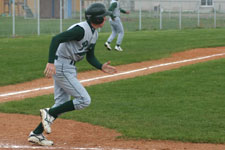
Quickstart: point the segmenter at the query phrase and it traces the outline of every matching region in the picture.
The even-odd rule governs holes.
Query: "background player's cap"
[[[85,16],[86,20],[91,22],[95,24],[100,24],[104,21],[104,17],[107,16],[111,15],[112,13],[109,11],[107,11],[105,6],[103,5],[105,4],[99,3],[94,3],[92,4],[87,8],[85,12]]]

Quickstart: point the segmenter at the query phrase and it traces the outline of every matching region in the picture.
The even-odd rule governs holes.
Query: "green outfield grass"
[[[172,140],[196,142],[225,143],[225,108],[225,96],[224,92],[225,86],[225,68],[224,70],[225,59],[211,61],[188,66],[169,71],[162,72],[140,77],[97,85],[86,87],[92,98],[92,102],[91,106],[84,110],[79,111],[75,111],[62,115],[61,118],[76,120],[102,126],[116,130],[122,134],[121,138],[132,139],[149,139]],[[17,113],[39,115],[39,109],[53,105],[53,95],[49,95],[28,99],[21,101],[8,102],[0,104],[0,111],[7,113]]]
[[[99,33],[99,39],[96,46],[96,56],[102,63],[111,59],[112,65],[116,65],[127,64],[134,62],[139,62],[148,60],[159,59],[164,57],[168,57],[170,54],[181,51],[188,50],[193,48],[206,47],[210,47],[225,46],[225,29],[195,29],[193,30],[182,30],[148,31],[130,32],[126,32],[122,47],[124,48],[124,52],[120,53],[115,51],[107,51],[103,45],[110,33]],[[38,78],[43,77],[43,71],[47,62],[49,45],[50,44],[52,35],[43,35],[38,37],[36,36],[31,36],[12,38],[1,38],[0,43],[0,62],[1,66],[0,71],[0,86],[28,81]],[[82,61],[76,64],[78,67],[78,72],[83,71],[95,69],[86,62],[88,61]],[[113,47],[115,44],[115,40],[112,44]]]

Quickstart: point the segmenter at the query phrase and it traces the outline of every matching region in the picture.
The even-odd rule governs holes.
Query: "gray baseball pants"
[[[71,100],[71,96],[74,98],[73,101],[74,106],[75,110],[79,110],[84,108],[90,105],[91,101],[91,99],[88,93],[84,87],[77,78],[77,72],[76,67],[72,64],[70,59],[60,58],[60,57],[56,60],[55,61],[56,73],[54,76],[54,94],[55,104],[51,107],[56,107],[70,100]]]
[[[111,43],[117,35],[118,34],[117,42],[116,43],[117,45],[121,45],[124,35],[124,29],[120,18],[118,17],[117,17],[113,20],[112,21],[111,17],[109,21],[111,26],[112,32],[110,36],[107,41],[107,42]]]

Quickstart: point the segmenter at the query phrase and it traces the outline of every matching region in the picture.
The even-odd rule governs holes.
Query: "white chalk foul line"
[[[88,82],[101,79],[109,78],[113,77],[118,76],[129,74],[142,71],[150,69],[162,67],[172,65],[184,63],[194,61],[206,59],[214,57],[222,56],[225,55],[225,53],[219,53],[221,54],[216,54],[202,57],[192,58],[194,59],[189,59],[173,62],[166,63],[152,66],[142,68],[128,71],[114,74],[110,75],[103,76],[87,79],[79,81],[82,83],[87,82]],[[0,94],[0,97],[5,97],[14,95],[23,94],[36,91],[45,90],[53,88],[53,86],[47,86],[49,87],[44,87],[36,88],[28,90],[14,92],[2,94]]]
[[[52,146],[54,147],[42,146],[34,146],[20,145],[16,145],[4,144],[0,144],[0,148],[9,149],[40,149],[55,150],[109,150],[108,148],[104,149],[105,148],[89,148],[73,147],[56,147]],[[111,148],[111,150],[136,150],[134,149],[123,149]]]
[[[49,147],[45,146],[47,147],[43,146],[34,146],[18,145],[0,145],[0,148],[9,149],[41,149],[56,150],[102,150],[104,149],[96,148],[75,148],[71,147],[73,148],[63,147]]]

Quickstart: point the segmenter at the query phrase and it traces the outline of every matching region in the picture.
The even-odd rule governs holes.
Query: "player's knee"
[[[91,104],[91,100],[90,96],[86,96],[84,99],[84,103],[85,107],[87,107]]]
[[[120,30],[119,29],[118,34],[124,34],[124,31],[122,30]]]
[[[87,107],[91,104],[91,99],[89,95],[86,95],[82,97],[80,101],[81,110],[82,109],[83,109]]]
[[[83,109],[87,107],[91,104],[91,99],[89,95],[83,97],[77,98],[74,100],[73,101],[75,109],[75,110],[79,110]]]

